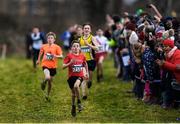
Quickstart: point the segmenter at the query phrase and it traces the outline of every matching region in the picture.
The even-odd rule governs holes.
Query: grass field
[[[70,90],[66,81],[67,79],[67,70],[63,70],[60,68],[58,68],[58,73],[55,78],[53,83],[53,87],[51,97],[51,102],[47,102],[44,97],[43,93],[40,88],[40,82],[42,81],[43,75],[42,71],[40,67],[38,68],[37,72],[33,72],[32,65],[31,61],[20,58],[12,58],[14,59],[0,60],[0,123],[9,122],[17,123],[24,122],[22,123],[49,122],[64,122],[68,123],[83,122],[83,123],[90,122],[101,122],[99,123],[108,122],[155,122],[175,122],[180,123],[179,121],[175,119],[180,118],[180,109],[176,110],[174,109],[168,110],[164,110],[157,105],[146,105],[141,101],[137,101],[132,94],[127,94],[126,91],[132,88],[132,84],[119,81],[115,77],[115,70],[112,65],[112,59],[108,58],[104,65],[105,69],[104,78],[104,82],[100,83],[96,83],[95,77],[94,79],[92,87],[89,92],[89,96],[87,101],[82,101],[83,107],[84,105],[84,109],[80,114],[79,112],[75,118],[73,118],[70,113],[71,107],[71,97]],[[60,65],[63,63],[60,61]]]

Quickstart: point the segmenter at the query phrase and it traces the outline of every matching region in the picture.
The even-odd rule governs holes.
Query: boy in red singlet
[[[53,78],[56,74],[56,70],[57,66],[58,58],[63,58],[61,47],[55,44],[54,43],[56,39],[56,37],[55,33],[51,32],[49,32],[48,34],[47,32],[46,38],[47,36],[47,41],[48,43],[43,45],[40,50],[39,56],[38,57],[37,64],[41,63],[40,62],[41,57],[43,56],[42,60],[41,65],[42,66],[45,77],[44,81],[41,84],[41,89],[44,90],[45,90],[46,85],[47,81],[48,83],[47,93],[45,97],[49,102],[49,97],[52,85],[52,80]]]
[[[76,116],[76,111],[75,98],[77,97],[78,110],[81,111],[82,109],[80,98],[79,88],[84,78],[88,79],[88,69],[85,57],[80,51],[80,45],[78,41],[73,41],[71,47],[71,52],[66,56],[64,60],[63,69],[68,67],[68,77],[69,77],[67,81],[71,90],[72,94],[72,108],[71,112],[72,116]],[[85,66],[85,71],[84,69]]]

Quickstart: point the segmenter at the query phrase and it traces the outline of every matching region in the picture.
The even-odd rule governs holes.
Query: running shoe
[[[74,105],[72,105],[71,114],[74,118],[76,115],[76,106]]]
[[[82,99],[85,100],[87,99],[87,96],[83,96]]]
[[[87,85],[89,89],[92,85],[92,81],[88,81],[87,84]]]
[[[44,90],[45,90],[46,86],[46,81],[43,81],[41,84],[41,89]]]
[[[82,103],[78,103],[78,110],[79,112],[83,110],[83,108],[81,104]]]

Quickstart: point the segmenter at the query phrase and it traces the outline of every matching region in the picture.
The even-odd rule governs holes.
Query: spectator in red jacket
[[[172,71],[177,82],[180,84],[180,50],[176,48],[178,47],[174,46],[174,41],[169,39],[167,39],[163,41],[164,49],[164,51],[166,55],[166,60],[156,60],[157,64],[170,71]]]

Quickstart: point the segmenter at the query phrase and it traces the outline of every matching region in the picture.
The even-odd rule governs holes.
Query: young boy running
[[[67,68],[68,66],[68,75],[69,77],[67,81],[71,90],[72,94],[72,108],[71,112],[72,116],[76,116],[76,112],[75,99],[77,97],[78,110],[81,111],[82,109],[80,98],[79,88],[84,78],[88,79],[88,69],[85,56],[80,52],[81,47],[78,41],[73,41],[71,47],[71,52],[66,56],[64,60],[63,69]],[[84,69],[85,67],[85,71]]]
[[[50,101],[49,97],[51,90],[52,84],[52,80],[53,78],[56,74],[57,62],[58,58],[63,58],[61,47],[55,44],[54,43],[56,39],[56,37],[55,33],[51,32],[49,32],[48,34],[47,32],[46,38],[47,36],[47,41],[48,43],[43,45],[40,50],[39,56],[38,57],[37,64],[41,63],[40,62],[41,57],[43,56],[41,66],[42,66],[45,77],[44,81],[41,84],[41,89],[44,90],[45,90],[46,84],[48,82],[47,94],[45,96],[46,100]]]
[[[88,80],[84,80],[82,84],[82,91],[83,99],[85,100],[87,99],[86,86],[87,83],[87,87],[90,88],[92,84],[92,76],[94,69],[95,71],[96,63],[94,59],[94,51],[98,51],[98,42],[97,42],[95,37],[91,34],[91,25],[88,23],[87,23],[83,25],[83,35],[80,37],[79,42],[81,46],[81,50],[84,55],[85,55],[88,66],[89,79]]]

